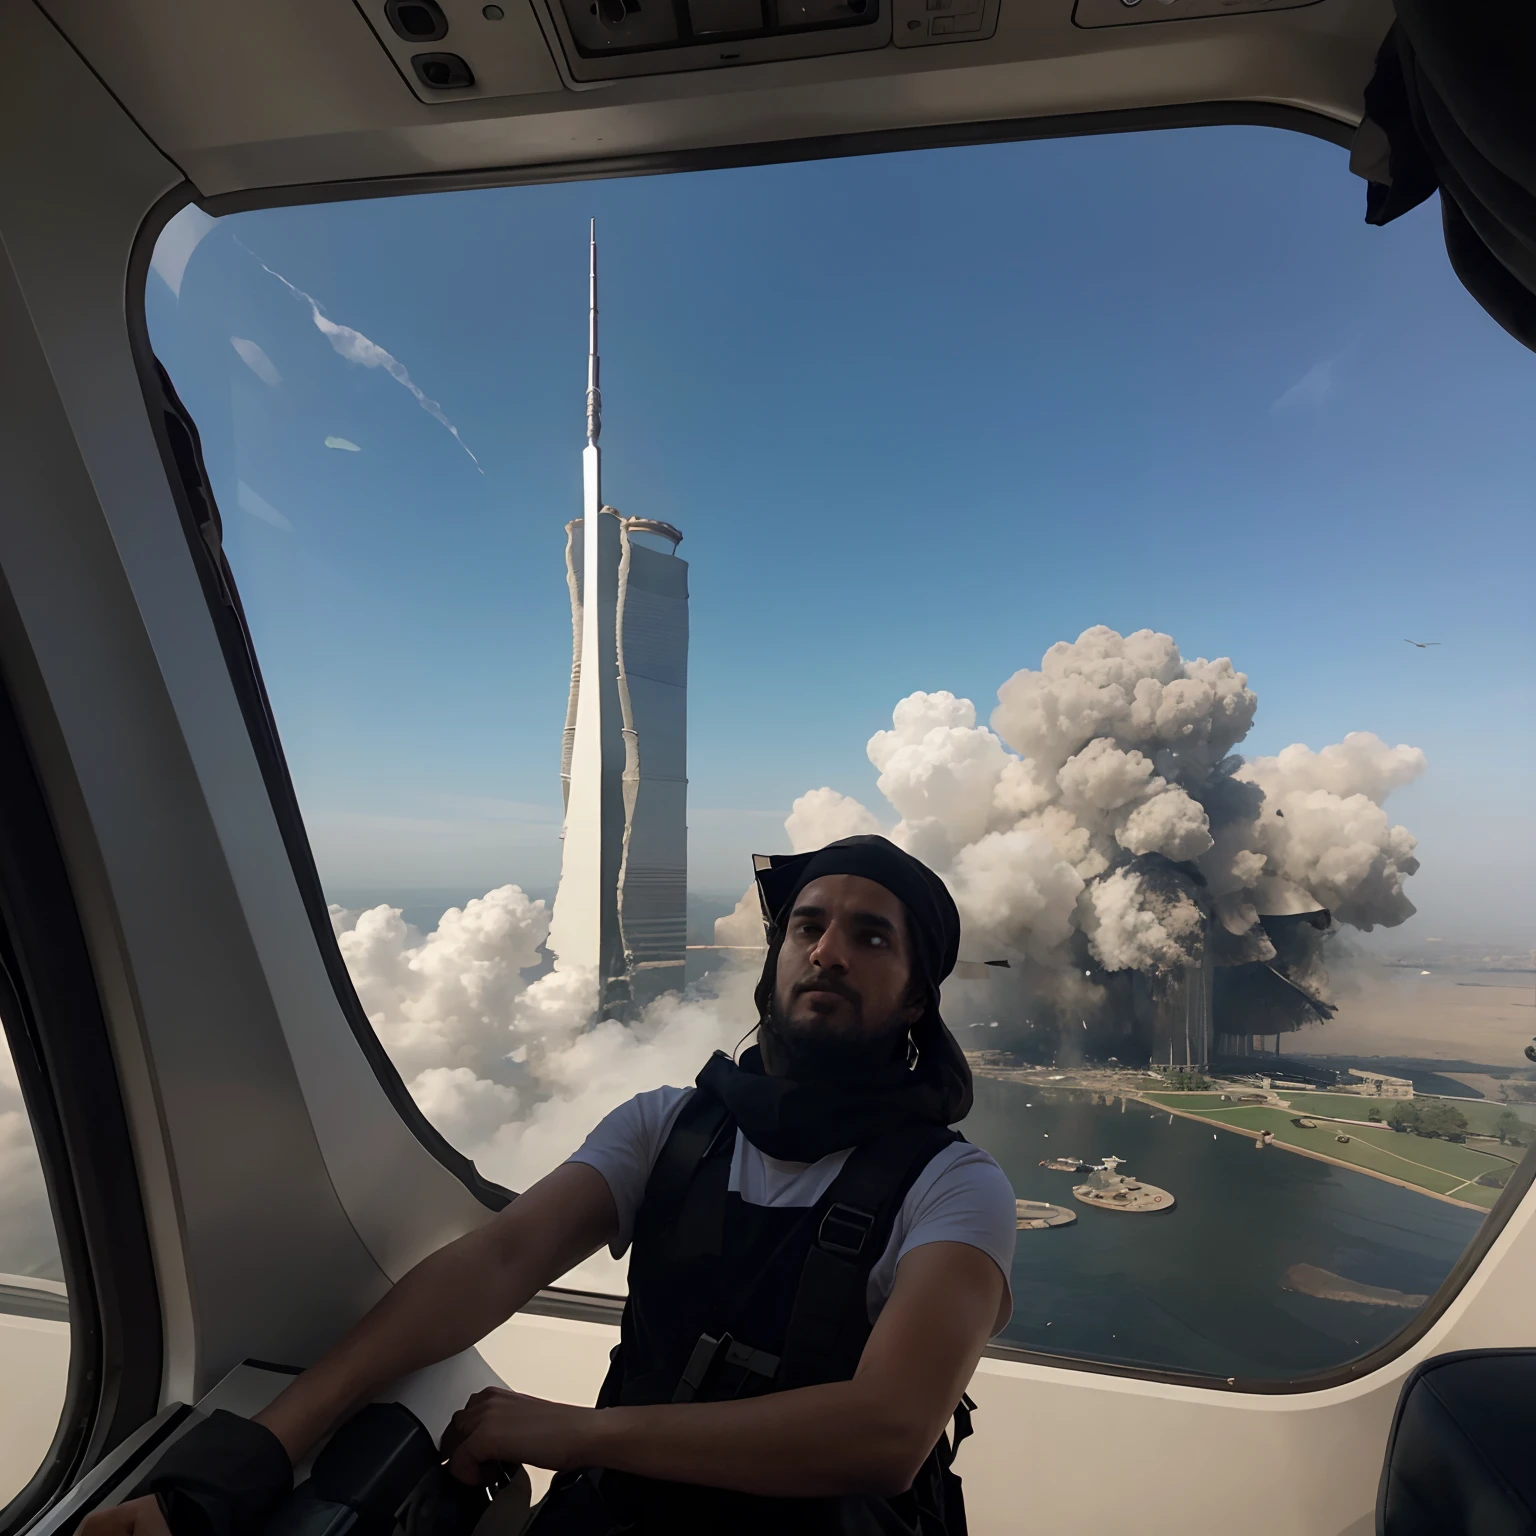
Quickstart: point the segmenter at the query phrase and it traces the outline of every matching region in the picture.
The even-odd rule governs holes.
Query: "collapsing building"
[[[1163,974],[1133,973],[1134,1010],[1139,1033],[1147,1042],[1150,1064],[1200,1069],[1207,1065],[1215,1047],[1214,968],[1210,945],[1203,946],[1201,962]]]
[[[1330,1020],[1338,1010],[1323,997],[1327,979],[1320,973],[1320,943],[1331,927],[1331,914],[1303,893],[1304,904],[1293,910],[1261,912],[1258,921],[1273,953],[1269,959],[1227,966],[1217,971],[1214,997],[1218,1034],[1217,1047],[1219,1055],[1230,1057],[1279,1053],[1280,1037],[1305,1026]]]
[[[1332,1017],[1337,1010],[1321,996],[1327,982],[1321,971],[1319,944],[1331,925],[1331,914],[1300,888],[1273,880],[1260,881],[1254,893],[1254,909],[1226,920],[1220,904],[1209,901],[1197,870],[1167,866],[1154,857],[1135,861],[1145,876],[1183,887],[1183,896],[1199,914],[1198,928],[1186,947],[1188,963],[1166,970],[1131,973],[1130,990],[1133,1038],[1155,1067],[1203,1069],[1214,1059],[1266,1053],[1264,1041],[1277,1036]]]
[[[592,239],[587,444],[583,454],[584,516],[567,524],[566,566],[573,618],[573,660],[561,766],[565,813],[561,871],[550,940],[563,965],[593,970],[600,983],[599,1016],[618,1017],[683,984],[686,941],[686,703],[688,624],[687,564],[674,553],[683,535],[668,523],[624,516],[601,500],[601,402],[597,340],[596,232]]]

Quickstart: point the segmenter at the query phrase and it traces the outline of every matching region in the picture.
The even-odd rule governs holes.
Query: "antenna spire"
[[[601,401],[598,344],[597,253],[594,217],[590,226],[589,311],[589,354],[588,385],[586,395],[587,443],[595,445],[599,439],[601,428]]]

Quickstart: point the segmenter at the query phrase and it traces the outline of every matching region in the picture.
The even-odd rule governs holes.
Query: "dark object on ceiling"
[[[1527,0],[1396,0],[1397,21],[1378,54],[1376,72],[1365,93],[1365,114],[1352,149],[1351,168],[1368,181],[1366,223],[1384,225],[1439,191],[1447,251],[1453,268],[1471,295],[1511,336],[1536,351],[1536,8]]]

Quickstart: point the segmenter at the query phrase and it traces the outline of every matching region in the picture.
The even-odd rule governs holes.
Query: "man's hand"
[[[129,1500],[116,1506],[96,1510],[86,1516],[77,1529],[77,1536],[171,1536],[157,1500],[152,1494]]]
[[[514,1457],[557,1469],[586,1466],[773,1497],[893,1496],[907,1489],[954,1412],[989,1335],[1007,1319],[1007,1280],[993,1258],[966,1243],[939,1240],[911,1251],[898,1264],[894,1289],[865,1346],[854,1378],[725,1402],[668,1403],[583,1410],[500,1392],[480,1394],[457,1418],[466,1472],[481,1458]]]
[[[542,1400],[504,1389],[488,1388],[474,1394],[450,1422],[441,1442],[449,1473],[467,1484],[479,1481],[481,1465],[488,1462],[525,1463],[559,1472],[586,1465],[589,1459],[582,1453],[597,1410]]]
[[[255,1419],[275,1434],[296,1464],[339,1419],[383,1384],[470,1348],[549,1283],[617,1235],[618,1217],[610,1187],[596,1168],[569,1162],[555,1169],[490,1220],[422,1261],[330,1352],[286,1387]]]

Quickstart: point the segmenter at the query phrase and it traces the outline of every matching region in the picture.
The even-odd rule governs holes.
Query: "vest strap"
[[[884,1252],[901,1203],[916,1177],[941,1148],[957,1138],[957,1132],[925,1123],[893,1132],[855,1148],[823,1197],[816,1237],[803,1264],[786,1335],[779,1388],[851,1378],[869,1334],[865,1297],[869,1273]]]
[[[673,1223],[682,1210],[696,1170],[734,1123],[724,1102],[710,1090],[697,1086],[681,1109],[651,1171],[640,1208],[639,1219],[650,1231],[661,1232]]]

